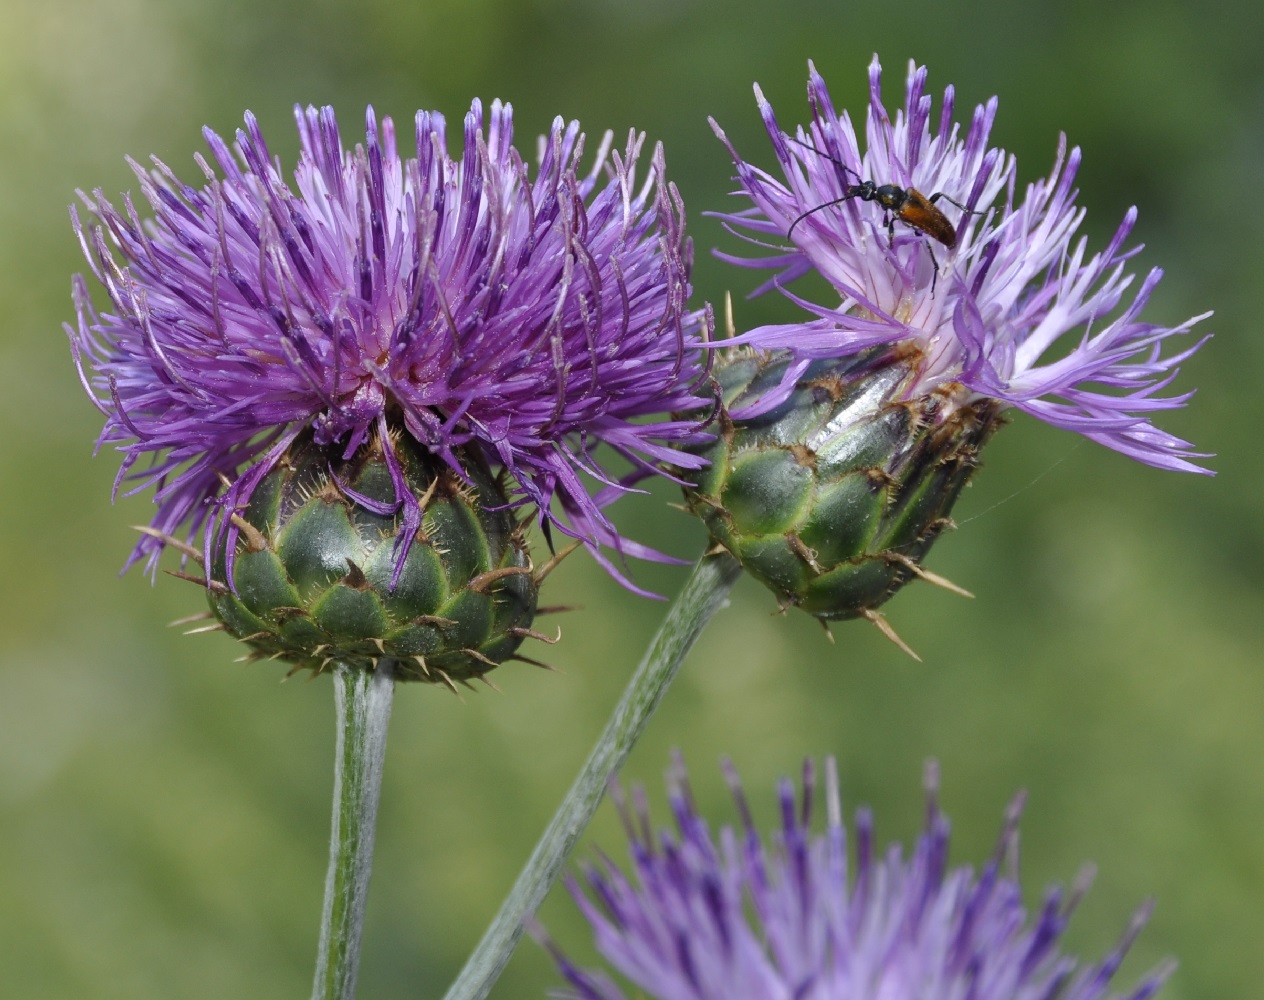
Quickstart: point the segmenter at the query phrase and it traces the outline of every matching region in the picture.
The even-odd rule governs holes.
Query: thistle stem
[[[742,570],[729,553],[703,555],[674,601],[595,746],[489,928],[447,994],[444,1000],[483,1000],[502,971],[522,932],[524,919],[533,913],[557,878],[562,865],[592,817],[605,792],[610,778],[617,772],[653,714],[683,660],[707,623],[724,602]]]
[[[364,912],[372,860],[376,818],[394,684],[393,662],[383,659],[372,673],[338,664],[334,672],[337,729],[330,852],[313,995],[313,1000],[353,1000],[357,977]]]

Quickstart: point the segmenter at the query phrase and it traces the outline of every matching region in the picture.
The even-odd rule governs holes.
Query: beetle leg
[[[942,198],[960,209],[968,215],[979,214],[984,214],[976,210],[971,210],[944,192],[937,192],[928,197],[929,202],[933,204],[939,199]]]

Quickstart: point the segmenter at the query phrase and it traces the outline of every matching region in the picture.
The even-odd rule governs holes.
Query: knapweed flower
[[[1202,472],[1188,443],[1152,425],[1152,414],[1184,405],[1190,394],[1164,395],[1178,368],[1203,342],[1170,349],[1202,316],[1168,328],[1140,317],[1162,273],[1152,269],[1128,298],[1134,278],[1125,268],[1139,247],[1125,247],[1137,217],[1131,208],[1105,249],[1089,257],[1073,186],[1081,154],[1060,141],[1053,169],[1016,200],[1016,161],[988,143],[998,101],[977,107],[963,136],[955,121],[951,87],[934,115],[923,68],[910,65],[903,108],[892,119],[880,99],[881,69],[874,56],[863,145],[848,113],[835,112],[824,82],[813,68],[808,87],[812,121],[788,135],[757,88],[758,102],[782,177],[746,162],[715,126],[734,158],[741,192],[753,206],[721,217],[728,228],[760,247],[756,259],[721,255],[733,264],[776,272],[755,293],[776,289],[811,315],[800,322],[756,328],[730,340],[762,352],[741,354],[718,372],[732,425],[693,501],[717,538],[789,603],[828,618],[868,613],[908,578],[942,526],[979,449],[1006,410],[1018,409],[1159,468]],[[790,291],[792,281],[815,270],[835,289],[838,301],[812,302]],[[757,459],[777,468],[791,490],[750,489],[744,465]],[[925,478],[943,473],[944,461],[964,472],[945,476],[947,490]]]
[[[407,624],[452,629],[472,578],[490,603],[529,564],[514,508],[587,544],[616,573],[599,545],[639,557],[656,554],[620,537],[602,507],[622,486],[593,451],[600,443],[638,469],[681,458],[675,447],[703,439],[698,420],[657,416],[705,409],[704,319],[687,311],[691,257],[679,194],[665,179],[662,146],[656,148],[643,181],[636,176],[645,136],[633,133],[621,153],[605,137],[590,168],[580,173],[585,140],[577,124],[557,121],[541,143],[534,178],[512,144],[512,108],[495,101],[488,116],[476,100],[465,120],[463,157],[450,158],[443,115],[417,113],[415,157],[401,158],[392,121],[368,112],[364,145],[344,149],[332,109],[295,108],[302,153],[290,184],[250,114],[233,147],[206,129],[212,163],[198,156],[203,185],[186,185],[163,163],[133,168],[153,216],[144,222],[128,196],[118,209],[99,191],[81,196],[97,225],[74,223],[92,272],[109,294],[110,310],[98,311],[81,276],[73,284],[79,324],[67,330],[84,385],[106,419],[99,441],[124,453],[116,487],[154,488],[157,512],[128,563],[144,559],[152,570],[162,546],[182,536],[224,573],[218,592],[242,599],[269,637],[261,650],[311,648],[337,640],[377,643]],[[316,497],[340,508],[331,545],[310,536],[287,542],[286,525]],[[493,543],[452,541],[470,515],[444,515],[432,502],[459,495],[481,512],[502,512],[481,533],[504,536]],[[308,635],[312,606],[334,582],[375,599],[347,622],[352,597],[340,592],[318,634]],[[242,553],[266,553],[268,570],[248,588],[235,575]],[[409,580],[412,558],[427,563],[456,546],[458,564]],[[482,627],[461,647],[491,659]],[[359,454],[370,454],[379,469],[339,470]],[[387,653],[421,655],[419,638]],[[244,618],[229,630],[261,631]],[[513,600],[534,604],[534,587]]]
[[[1027,914],[1015,873],[1021,795],[1009,810],[997,852],[980,870],[948,866],[949,824],[937,805],[937,769],[928,765],[926,827],[908,858],[898,844],[879,854],[870,812],[859,810],[852,827],[854,861],[849,859],[834,763],[826,760],[826,827],[823,833],[811,832],[815,777],[811,761],[805,763],[801,798],[787,779],[779,788],[781,827],[769,839],[761,839],[731,765],[727,768],[742,828],[723,827],[717,837],[697,811],[679,766],[669,797],[677,829],[653,834],[642,797],[633,816],[624,808],[633,868],[627,874],[605,857],[585,872],[586,891],[573,879],[569,889],[594,930],[596,948],[614,969],[654,1000],[1049,1000],[1100,1000],[1149,911],[1142,907],[1116,948],[1096,964],[1084,965],[1060,951],[1059,939],[1088,879],[1082,879],[1071,893],[1052,887],[1034,915]],[[624,1000],[625,994],[605,972],[580,969],[548,942],[571,989],[558,996],[583,1000]],[[1173,966],[1167,962],[1124,995],[1128,1000],[1144,1000],[1157,992]]]

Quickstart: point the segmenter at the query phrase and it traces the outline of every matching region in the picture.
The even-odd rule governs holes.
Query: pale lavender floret
[[[805,763],[801,799],[787,779],[779,787],[781,827],[766,843],[759,835],[731,765],[726,765],[742,828],[724,827],[716,838],[696,810],[679,763],[670,795],[676,830],[653,834],[642,795],[631,813],[619,802],[630,837],[631,873],[626,875],[607,857],[586,871],[587,892],[572,880],[569,889],[593,927],[597,949],[610,965],[652,1000],[1054,1000],[1100,1000],[1151,908],[1141,907],[1117,946],[1097,964],[1085,966],[1059,951],[1059,938],[1089,879],[1082,878],[1070,894],[1050,887],[1035,915],[1025,912],[1015,870],[1022,795],[1010,807],[997,852],[980,871],[948,865],[949,823],[939,810],[937,769],[927,766],[927,824],[908,859],[897,844],[879,855],[869,812],[860,810],[853,825],[855,863],[849,860],[833,760],[826,760],[826,830],[811,832],[815,778],[812,762]],[[578,968],[536,927],[571,986],[556,996],[573,1000],[627,1000],[608,974]],[[1143,978],[1129,993],[1109,996],[1145,1000],[1158,991],[1174,966],[1169,961]]]
[[[780,396],[769,396],[747,416],[775,407],[811,359],[843,357],[879,344],[905,342],[922,350],[921,370],[908,391],[913,396],[958,383],[968,396],[995,399],[1159,468],[1203,472],[1189,443],[1158,429],[1149,420],[1154,412],[1183,406],[1191,394],[1160,396],[1201,341],[1163,357],[1164,341],[1187,333],[1207,313],[1170,328],[1145,322],[1139,316],[1162,272],[1153,268],[1126,302],[1134,277],[1124,266],[1141,247],[1124,248],[1137,216],[1131,208],[1105,251],[1090,256],[1077,232],[1085,216],[1072,185],[1081,159],[1078,147],[1068,154],[1063,136],[1050,175],[1029,185],[1017,204],[1015,158],[987,145],[998,100],[976,107],[963,139],[953,118],[954,91],[947,87],[934,123],[931,97],[925,93],[926,69],[910,64],[903,109],[891,120],[880,98],[881,71],[876,54],[870,67],[870,95],[863,150],[849,114],[834,111],[824,81],[812,66],[808,90],[812,121],[789,137],[757,86],[756,96],[784,180],[745,162],[713,121],[713,126],[733,156],[742,190],[754,207],[721,216],[730,228],[762,249],[757,259],[719,255],[735,264],[777,272],[755,294],[777,288],[817,318],[805,322],[757,328],[734,340],[767,349],[788,348],[799,357]],[[965,206],[969,214],[942,198],[935,204],[956,228],[957,244],[951,249],[897,219],[891,241],[880,205],[854,197],[827,207],[864,179],[915,190],[928,197],[941,192]],[[815,269],[840,293],[838,305],[812,303],[789,292],[787,284]],[[783,242],[795,219],[790,248]]]
[[[661,418],[662,413],[705,409],[704,318],[687,310],[691,254],[678,193],[665,179],[662,147],[655,147],[644,181],[635,178],[645,136],[632,133],[621,153],[605,137],[589,171],[579,173],[585,140],[577,124],[557,120],[541,144],[534,180],[512,144],[512,108],[496,101],[486,117],[477,100],[465,118],[463,158],[448,157],[443,115],[417,113],[415,158],[400,158],[393,123],[368,111],[365,145],[344,149],[332,109],[295,108],[302,149],[292,185],[286,182],[251,114],[232,148],[207,128],[212,163],[198,156],[203,186],[184,184],[156,158],[152,170],[131,164],[154,217],[144,223],[127,195],[119,211],[98,191],[81,197],[99,225],[85,228],[71,212],[90,268],[109,294],[112,312],[97,312],[81,275],[73,282],[78,328],[66,327],[84,385],[107,419],[98,444],[112,444],[125,454],[116,485],[156,486],[154,530],[170,535],[227,529],[230,554],[237,527],[224,524],[303,430],[348,454],[396,418],[417,441],[460,471],[462,449],[479,448],[488,462],[511,472],[519,495],[566,534],[642,557],[656,553],[620,538],[601,507],[623,489],[590,451],[603,442],[638,469],[699,464],[676,448],[703,440],[698,420]],[[399,565],[422,517],[388,448],[403,520]],[[146,535],[130,558],[155,564],[163,540]],[[549,507],[555,497],[564,515],[559,521]]]

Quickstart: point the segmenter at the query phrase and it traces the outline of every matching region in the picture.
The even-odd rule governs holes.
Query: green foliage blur
[[[1093,247],[1104,243],[1130,204],[1140,206],[1138,269],[1168,269],[1148,316],[1166,324],[1213,307],[1216,339],[1188,364],[1176,388],[1200,391],[1163,425],[1215,454],[1216,479],[1163,473],[1022,417],[999,435],[928,565],[978,594],[973,602],[920,584],[888,604],[889,619],[926,662],[914,663],[863,622],[836,626],[834,646],[807,615],[776,616],[772,597],[746,580],[704,638],[626,769],[658,802],[672,746],[690,762],[696,794],[718,821],[731,815],[716,759],[731,754],[768,819],[774,779],[809,754],[839,756],[846,802],[875,806],[881,838],[907,838],[919,827],[922,760],[939,758],[958,861],[981,862],[992,848],[1008,798],[1029,788],[1023,863],[1030,898],[1093,859],[1101,874],[1070,929],[1071,946],[1094,959],[1112,945],[1134,906],[1153,894],[1159,908],[1124,969],[1134,977],[1169,953],[1182,962],[1165,1000],[1254,997],[1264,978],[1264,470],[1259,443],[1264,344],[1256,311],[1264,278],[1264,8],[1244,2],[891,2],[886,4],[535,0],[196,0],[8,0],[0,17],[0,511],[0,996],[40,999],[299,998],[309,993],[327,853],[333,730],[329,679],[282,684],[279,664],[239,665],[230,639],[164,627],[204,606],[196,588],[168,577],[115,576],[150,509],[148,496],[108,503],[116,456],[89,457],[101,419],[80,390],[59,325],[72,317],[69,275],[83,268],[65,211],[75,189],[136,190],[123,157],[156,155],[195,182],[202,124],[229,135],[250,108],[287,167],[298,148],[289,112],[293,103],[333,103],[352,142],[368,102],[410,134],[414,109],[441,109],[455,125],[475,96],[511,100],[523,150],[560,114],[596,133],[635,127],[664,142],[697,247],[697,301],[734,295],[738,327],[794,317],[776,297],[746,302],[753,276],[715,261],[710,248],[737,244],[705,211],[726,207],[732,167],[705,122],[713,114],[752,160],[771,162],[749,87],[759,80],[787,125],[805,118],[806,59],[816,59],[840,108],[862,109],[870,53],[880,51],[895,104],[909,57],[930,65],[932,93],[956,85],[960,119],[993,93],[1002,98],[994,141],[1018,154],[1022,184],[1048,171],[1060,130],[1085,149],[1079,180]],[[507,665],[493,677],[503,693],[408,687],[396,695],[362,968],[363,1000],[440,997],[491,916],[613,705],[664,606],[626,594],[583,555],[550,578],[544,603],[584,605],[561,619],[563,642],[531,650],[559,672]],[[704,547],[703,532],[662,491],[615,509],[629,533],[690,560]],[[524,942],[493,998],[540,998],[558,978],[540,948]],[[540,916],[572,954],[592,956],[585,927],[559,891]],[[587,840],[621,856],[622,836],[606,808]],[[671,594],[683,568],[637,568],[639,582]]]

